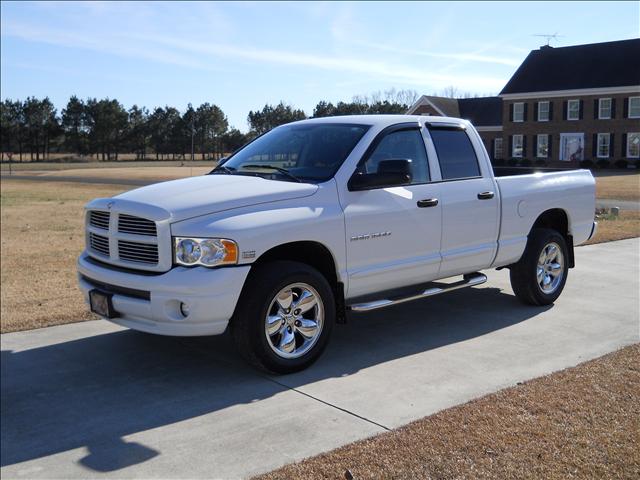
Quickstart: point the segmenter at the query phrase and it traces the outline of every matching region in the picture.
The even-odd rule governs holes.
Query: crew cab
[[[561,293],[574,262],[573,247],[594,236],[595,184],[590,171],[494,171],[479,135],[469,122],[456,118],[394,115],[372,115],[309,119],[280,126],[254,140],[218,164],[209,174],[150,185],[109,198],[94,199],[86,207],[86,248],[77,261],[79,284],[92,311],[120,325],[155,334],[182,336],[217,335],[229,330],[242,356],[265,371],[285,373],[303,369],[317,359],[328,342],[334,324],[344,322],[350,312],[364,312],[483,283],[488,279],[481,270],[508,268],[514,293],[525,304],[544,305],[553,303]],[[392,323],[394,310],[387,312]]]

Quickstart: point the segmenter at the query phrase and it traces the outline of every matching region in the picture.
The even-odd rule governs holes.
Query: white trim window
[[[517,102],[512,105],[513,110],[512,119],[513,117],[513,122],[523,122],[524,120],[524,103],[522,102]]]
[[[627,158],[640,158],[640,132],[634,132],[632,133],[628,133],[627,136],[626,154]]]
[[[549,134],[538,134],[536,137],[536,158],[548,158],[549,142]]]
[[[640,96],[635,96],[637,97],[629,97],[628,100],[628,118],[640,118]]]
[[[576,99],[567,101],[567,109],[566,116],[567,120],[579,120],[580,114],[580,100]]]
[[[523,144],[524,142],[523,135],[519,134],[517,135],[513,135],[512,138],[512,157],[515,158],[522,158],[523,156]]]
[[[538,102],[538,108],[537,121],[542,122],[549,121],[550,103],[549,101],[542,101]]]
[[[612,115],[612,102],[611,98],[599,98],[598,101],[598,119],[611,119]]]
[[[597,158],[610,158],[610,133],[597,133]]]
[[[503,139],[501,138],[495,138],[494,141],[494,159],[502,159],[503,157]]]

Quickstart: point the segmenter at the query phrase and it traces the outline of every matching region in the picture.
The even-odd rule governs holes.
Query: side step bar
[[[383,299],[350,305],[347,308],[352,311],[363,312],[374,310],[424,298],[437,295],[459,289],[479,285],[485,283],[487,279],[486,275],[478,272],[464,275],[463,280],[445,286],[429,288],[419,294],[406,297],[391,299]]]

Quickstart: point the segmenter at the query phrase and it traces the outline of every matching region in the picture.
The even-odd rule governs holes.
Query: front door
[[[439,199],[440,183],[430,183],[430,174],[423,136],[417,125],[409,127],[398,125],[387,129],[378,136],[358,166],[358,171],[365,173],[376,173],[394,164],[393,160],[409,160],[411,180],[404,185],[384,188],[373,188],[362,191],[346,191],[341,199],[345,216],[347,259],[349,282],[347,297],[351,298],[369,293],[425,282],[437,278],[440,262],[440,251],[441,204]]]

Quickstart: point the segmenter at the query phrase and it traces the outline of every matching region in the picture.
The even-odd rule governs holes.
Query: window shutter
[[[628,97],[623,99],[623,118],[628,118],[629,114],[629,99]]]
[[[511,104],[509,108],[509,121],[512,122],[513,122],[514,112],[515,104]]]
[[[579,103],[579,120],[582,120],[583,118],[583,104],[584,104],[583,100],[580,100]]]
[[[593,135],[592,154],[595,159],[597,156],[597,135],[595,132]]]
[[[611,101],[611,119],[615,119],[615,110],[616,102],[615,98],[612,98]]]
[[[491,159],[495,160],[495,138],[490,141],[490,150],[491,154],[490,155]]]
[[[514,136],[510,135],[508,137],[508,148],[509,158],[512,158],[513,156],[513,137]]]
[[[553,135],[550,134],[547,136],[548,140],[548,150],[547,157],[550,161],[552,158],[552,141]]]
[[[622,157],[626,157],[627,151],[626,153],[627,135],[628,134],[624,133],[622,134],[621,151],[621,155]]]
[[[594,99],[594,119],[598,119],[599,117],[599,99]]]
[[[567,115],[568,103],[565,99],[565,101],[563,101],[563,120],[567,121]]]
[[[538,121],[538,118],[539,102],[534,102],[534,112],[532,121]]]
[[[523,135],[522,144],[522,158],[525,159],[527,158],[527,136],[525,135]]]
[[[553,119],[553,101],[550,100],[549,103],[549,121],[552,121]]]
[[[523,121],[527,121],[528,104],[526,101],[523,106]]]
[[[614,133],[609,133],[609,157],[611,157],[613,156],[614,148]]]

